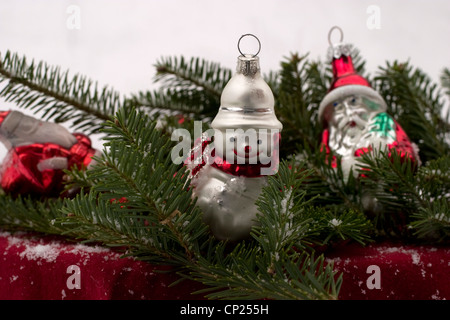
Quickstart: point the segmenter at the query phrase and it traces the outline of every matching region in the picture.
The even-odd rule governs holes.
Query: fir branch
[[[441,82],[441,86],[445,89],[445,92],[449,98],[450,96],[450,69],[448,68],[444,68],[440,77]],[[447,119],[449,119],[448,116]]]
[[[398,121],[407,133],[410,139],[418,145],[420,150],[420,157],[423,162],[434,159],[449,153],[450,146],[446,140],[446,136],[450,130],[450,113],[447,114],[447,118],[443,118],[442,111],[443,105],[443,101],[437,85],[424,73],[420,69],[414,68],[407,63],[400,63],[396,61],[393,63],[387,63],[386,67],[380,69],[379,75],[375,79],[378,90],[385,99],[388,106],[388,112],[395,116]]]
[[[432,202],[427,208],[422,207],[415,213],[412,214],[412,218],[416,219],[410,223],[410,227],[414,229],[414,234],[420,239],[424,239],[428,241],[432,241],[433,243],[446,242],[448,243],[450,235],[450,212],[449,199],[442,198]]]
[[[69,170],[64,170],[65,174],[65,181],[64,190],[68,195],[72,194],[72,195],[77,193],[81,190],[87,191],[98,182],[93,179],[89,178],[85,168],[78,168],[74,166]],[[95,155],[92,160],[96,162],[100,160],[96,156]]]
[[[167,58],[162,58],[156,65],[157,73],[155,78],[155,82],[162,82],[163,87],[194,88],[198,90],[202,90],[207,94],[216,97],[216,99],[220,99],[221,93],[226,84],[231,77],[232,73],[229,69],[223,68],[217,63],[212,63],[200,58],[191,58],[188,63],[183,57],[169,57]]]
[[[200,120],[213,117],[217,112],[220,105],[220,99],[222,91],[226,84],[232,76],[232,71],[226,68],[221,67],[218,63],[214,63],[198,58],[192,58],[188,61],[183,57],[170,57],[163,58],[155,65],[157,72],[153,82],[162,84],[160,90],[141,92],[132,95],[127,99],[126,104],[141,108],[152,113],[156,111],[171,115],[182,114],[188,117],[190,116]]]
[[[375,212],[374,223],[377,229],[403,236],[410,236],[411,228],[407,229],[407,225],[420,225],[412,222],[418,218],[418,212],[426,213],[435,212],[433,202],[442,199],[448,199],[450,188],[448,176],[449,160],[448,156],[438,160],[429,162],[426,167],[417,168],[416,164],[412,163],[410,159],[401,156],[394,149],[389,152],[383,151],[373,154],[366,154],[361,159],[361,166],[359,172],[364,175],[362,186],[369,196],[377,201],[382,209]]]
[[[0,212],[0,225],[4,228],[10,230],[20,230],[25,231],[40,232],[48,234],[61,234],[65,229],[54,222],[61,217],[60,209],[63,207],[63,199],[47,199],[45,200],[19,197],[14,199],[10,196],[4,194],[0,196],[0,206],[2,209]]]
[[[217,102],[216,99],[212,101],[200,91],[181,91],[169,88],[163,90],[145,91],[141,91],[131,96],[126,102],[129,105],[149,112],[149,114],[154,114],[153,118],[157,120],[159,113],[174,115],[180,114],[186,116],[191,116],[199,119],[213,115],[213,111],[211,105]],[[218,105],[216,105],[216,109],[218,109]]]
[[[307,185],[311,182],[311,177],[314,173],[314,169],[306,169],[306,162],[296,165],[292,162],[288,163],[282,162],[280,169],[276,176],[269,176],[269,185],[265,188],[257,202],[260,212],[259,220],[265,229],[264,233],[256,226],[254,237],[265,251],[275,254],[280,251],[293,245],[298,249],[307,249],[309,245],[314,244],[325,245],[332,241],[336,241],[352,239],[362,244],[370,240],[371,224],[360,210],[349,210],[347,205],[345,210],[338,210],[336,206],[329,207],[321,206],[314,207],[313,203],[319,203],[319,195],[308,197]]]
[[[354,67],[357,73],[361,75],[366,78],[370,83],[371,78],[369,74],[366,73],[366,62],[362,55],[360,50],[356,47],[352,47],[351,51],[351,55]]]
[[[71,202],[66,212],[72,213],[65,222],[76,221],[76,233],[85,228],[84,236],[91,234],[90,224],[93,220],[100,221],[102,216],[110,214],[125,218],[118,226],[102,224],[103,228],[109,229],[119,228],[113,232],[119,234],[124,229],[138,232],[135,238],[140,245],[138,249],[142,253],[142,239],[154,246],[155,250],[146,252],[147,259],[157,259],[149,256],[156,251],[165,252],[164,257],[184,257],[183,261],[195,258],[196,238],[205,236],[206,227],[199,217],[199,211],[192,199],[192,191],[188,190],[187,175],[184,168],[171,162],[171,152],[172,142],[155,129],[156,124],[147,116],[132,109],[122,108],[116,115],[115,121],[109,121],[104,131],[107,134],[104,155],[87,174],[88,179],[95,181],[88,195],[80,196],[75,199],[79,204]],[[121,244],[120,239],[105,237],[106,244],[111,245]],[[114,199],[126,199],[126,204],[105,205]],[[125,224],[128,218],[133,219],[134,224]],[[128,241],[129,245],[133,248],[132,241]],[[85,218],[76,220],[79,215]],[[103,229],[102,235],[108,235]],[[104,204],[100,207],[97,202]]]
[[[306,71],[308,75],[306,80],[310,89],[311,94],[311,98],[309,104],[309,108],[314,111],[313,116],[316,120],[318,116],[318,109],[321,102],[327,93],[332,79],[331,78],[332,73],[331,69],[325,67],[321,61],[307,61],[307,69]],[[320,124],[318,127],[320,128]]]
[[[322,244],[327,244],[333,242],[337,242],[351,239],[363,245],[373,241],[372,236],[374,232],[372,224],[367,217],[362,212],[358,211],[348,210],[341,213],[337,213],[330,210],[323,210],[319,216],[320,211],[316,213],[327,227],[323,229],[321,236],[324,238]]]
[[[130,251],[133,255],[138,256],[143,252],[146,254],[140,259],[156,263],[163,262],[170,265],[170,251],[166,251],[166,247],[160,243],[151,228],[145,228],[145,221],[142,217],[130,211],[122,204],[111,199],[99,198],[98,193],[92,192],[88,194],[80,193],[64,207],[61,209],[64,215],[55,222],[64,227],[65,231],[63,235],[81,240],[85,243],[90,242],[98,242],[104,245],[114,247],[122,247]]]
[[[207,297],[214,298],[258,299],[262,297],[276,299],[337,299],[343,276],[337,277],[332,265],[324,266],[322,256],[315,258],[306,254],[305,249],[312,243],[325,244],[331,237],[323,233],[324,241],[318,241],[319,235],[325,228],[329,228],[329,221],[317,218],[317,213],[304,198],[305,192],[300,188],[311,172],[300,167],[296,169],[286,162],[281,162],[279,172],[274,176],[270,176],[268,182],[257,202],[260,213],[257,218],[259,223],[253,230],[252,236],[258,246],[253,248],[240,243],[225,259],[222,254],[224,250],[214,250],[215,254],[208,254],[204,260],[200,259],[198,264],[205,265],[204,269],[192,271],[190,277],[206,284],[211,287],[200,292],[203,293],[213,291]],[[367,228],[359,228],[367,224],[367,220],[361,216],[357,219],[350,214],[341,217],[344,221],[342,229],[336,232],[339,236],[357,239],[362,243],[369,239],[365,235]],[[222,265],[228,266],[225,270]]]
[[[259,299],[263,298],[274,299],[337,299],[343,276],[337,276],[331,264],[325,267],[323,255],[316,258],[307,254],[307,249],[311,243],[324,243],[318,240],[320,233],[328,222],[318,221],[314,211],[309,205],[310,201],[304,200],[304,193],[300,187],[310,172],[301,168],[295,169],[287,162],[281,162],[278,174],[269,177],[267,186],[263,190],[257,202],[260,213],[258,215],[258,225],[253,229],[252,236],[253,241],[240,243],[228,254],[224,256],[224,247],[211,246],[206,255],[198,260],[199,267],[191,270],[188,277],[208,285],[207,289],[199,291],[198,293],[208,293],[207,297],[217,299]],[[362,233],[366,230],[355,228],[352,233]]]
[[[17,54],[7,51],[0,63],[0,83],[6,83],[0,94],[7,101],[15,102],[18,107],[32,110],[36,112],[42,112],[43,120],[53,120],[58,123],[70,122],[75,130],[84,129],[88,134],[97,132],[104,121],[109,120],[122,103],[118,93],[106,87],[99,89],[97,84],[85,77],[77,74],[70,78],[69,71],[62,72],[59,67],[50,66],[44,62],[27,61],[26,57],[21,57]]]
[[[436,199],[443,198],[448,198],[450,195],[450,178],[449,174],[450,162],[450,155],[446,155],[446,156],[427,162],[425,166],[421,166],[418,170],[415,176],[420,192],[420,196],[425,200],[432,202]]]
[[[306,56],[300,56],[297,54],[293,54],[282,63],[279,78],[279,84],[274,88],[278,89],[274,93],[277,103],[276,110],[277,116],[283,125],[283,139],[285,142],[281,144],[281,156],[285,157],[295,152],[296,145],[307,143],[309,147],[315,146],[318,134],[316,114],[316,110],[310,107],[314,98],[312,90],[308,83],[308,65],[306,62]]]
[[[412,221],[409,226],[414,230],[414,234],[419,238],[429,241],[440,242],[448,241],[450,234],[450,177],[448,174],[450,166],[450,157],[448,156],[432,161],[428,162],[427,165],[420,168],[417,173],[416,178],[417,187],[419,195],[425,200],[425,205],[418,208],[418,210],[412,213]]]
[[[315,258],[304,254],[300,254],[287,256],[284,251],[278,253],[278,259],[276,269],[272,270],[267,269],[267,261],[258,255],[258,251],[249,251],[239,247],[222,260],[213,265],[209,260],[199,261],[204,267],[192,272],[188,278],[203,282],[209,288],[195,292],[197,294],[209,293],[205,297],[212,299],[263,299],[296,300],[337,300],[342,282],[342,275],[336,276],[332,264],[324,265],[324,257]]]
[[[303,153],[298,155],[299,162],[305,162],[308,169],[312,170],[303,187],[307,193],[308,198],[314,197],[313,205],[329,209],[338,209],[342,212],[349,209],[358,212],[362,212],[363,208],[361,204],[362,192],[359,179],[355,178],[352,172],[349,172],[348,177],[344,177],[344,173],[341,164],[340,156],[331,152],[327,155],[325,150],[312,150],[308,148],[304,148]],[[336,167],[333,167],[331,160],[336,155]]]
[[[393,149],[389,152],[385,151],[381,151],[364,154],[361,158],[361,162],[358,171],[365,176],[366,179],[362,179],[363,186],[366,190],[370,190],[377,199],[385,203],[387,207],[385,210],[396,208],[405,212],[410,212],[419,206],[426,206],[427,202],[421,195],[417,187],[414,177],[414,172],[415,166],[408,157],[404,158]]]
[[[254,228],[254,232],[253,236],[258,242],[265,252],[270,252],[273,256],[282,250],[294,246],[299,249],[303,249],[311,243],[307,239],[315,235],[318,231],[313,219],[309,216],[305,214],[311,200],[305,200],[305,193],[301,187],[306,178],[311,172],[300,167],[298,168],[290,166],[284,161],[280,166],[279,170],[276,176],[269,176],[268,181],[268,186],[264,188],[259,198],[256,203],[259,209],[259,221],[261,225]]]

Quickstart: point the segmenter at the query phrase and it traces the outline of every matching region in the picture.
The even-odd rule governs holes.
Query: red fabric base
[[[450,299],[450,247],[422,246],[406,245],[391,243],[382,243],[363,247],[357,244],[342,246],[327,254],[327,262],[334,261],[335,270],[343,273],[343,282],[339,298],[343,300],[444,300]],[[377,265],[380,282],[380,289],[372,287],[373,282],[374,270],[368,267]]]
[[[200,299],[201,296],[189,294],[203,287],[199,283],[188,281],[183,282],[173,287],[168,286],[180,278],[173,272],[161,273],[161,271],[170,271],[170,267],[154,266],[142,261],[137,261],[131,258],[120,258],[121,255],[107,248],[70,243],[50,237],[43,238],[21,233],[10,234],[9,232],[0,232],[0,300],[148,300]],[[75,281],[70,277],[74,275],[73,270],[66,270],[71,266],[78,266],[80,271],[80,289],[68,287],[67,282],[73,285]]]
[[[70,243],[66,241],[50,237],[40,237],[24,233],[0,232],[0,300],[117,300],[121,299],[136,300],[183,300],[202,299],[202,295],[192,295],[191,292],[201,289],[202,285],[195,282],[185,281],[171,287],[169,286],[179,278],[174,272],[161,273],[157,270],[171,271],[169,267],[156,266],[129,258],[120,258],[119,254],[107,248]],[[340,300],[372,299],[412,299],[417,300],[450,299],[450,248],[439,248],[428,246],[416,247],[384,243],[369,246],[364,248],[356,244],[348,244],[337,248],[327,254],[327,262],[334,261],[336,271],[343,272],[343,284],[339,295]],[[372,265],[379,266],[381,289],[369,289],[366,280],[374,274],[366,269]],[[73,284],[74,273],[69,266],[79,266],[80,288],[69,288],[68,281]]]

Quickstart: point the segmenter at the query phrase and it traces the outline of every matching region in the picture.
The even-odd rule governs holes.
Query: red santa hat
[[[319,107],[319,120],[327,124],[334,111],[334,102],[343,98],[354,95],[361,95],[375,103],[372,107],[377,105],[378,107],[377,112],[385,112],[387,108],[385,101],[378,92],[373,89],[367,79],[366,79],[357,73],[354,67],[351,55],[352,47],[351,45],[342,43],[334,44],[330,42],[330,47],[328,51],[328,57],[331,61],[333,72],[333,80],[327,94],[322,101]],[[330,30],[329,37],[334,29],[335,27]]]

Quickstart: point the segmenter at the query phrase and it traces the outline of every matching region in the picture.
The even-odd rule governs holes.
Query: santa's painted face
[[[330,132],[330,146],[336,151],[341,154],[345,154],[347,152],[351,152],[355,146],[358,147],[358,143],[363,135],[369,130],[369,125],[370,121],[379,111],[379,105],[362,96],[354,95],[350,95],[333,102],[333,114],[329,120]]]
[[[279,130],[273,129],[251,129],[242,130],[244,129],[235,129],[217,130],[214,136],[215,155],[222,158],[233,164],[253,164],[260,163],[267,164],[273,156],[273,150],[278,146],[279,134]]]
[[[334,111],[332,118],[330,120],[330,125],[334,127],[339,131],[346,132],[350,135],[356,134],[357,132],[365,129],[367,125],[371,115],[370,109],[364,104],[362,97],[358,96],[349,96],[342,99],[338,100],[333,103]]]

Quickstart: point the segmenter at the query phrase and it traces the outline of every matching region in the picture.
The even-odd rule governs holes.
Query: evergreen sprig
[[[450,190],[449,172],[450,160],[449,156],[430,161],[426,165],[419,168],[409,158],[405,158],[392,149],[389,153],[383,150],[376,154],[368,154],[363,156],[359,172],[367,177],[362,180],[362,185],[369,198],[378,203],[378,209],[373,218],[379,230],[383,230],[387,233],[401,234],[411,239],[411,231],[423,238],[431,239],[433,234],[447,235],[448,223],[446,219],[450,213],[444,209],[448,206]],[[438,217],[434,223],[426,225],[425,220],[430,220],[431,215]],[[439,241],[448,241],[448,238],[440,236]]]
[[[268,184],[263,190],[256,203],[259,209],[258,225],[254,227],[251,240],[239,244],[228,254],[223,257],[223,250],[209,250],[207,254],[200,259],[201,264],[208,262],[207,268],[200,270],[193,270],[190,274],[190,279],[200,280],[210,287],[200,292],[213,292],[208,294],[208,298],[260,299],[264,297],[272,299],[337,299],[343,276],[337,276],[331,265],[324,266],[324,255],[315,258],[310,244],[324,243],[323,238],[319,240],[320,231],[327,227],[327,223],[314,215],[315,209],[310,207],[308,201],[304,201],[304,193],[298,188],[309,172],[301,170],[292,170],[292,164],[283,161],[277,174],[268,178]],[[354,232],[359,234],[361,230]]]
[[[69,222],[79,216],[83,216],[80,226],[91,226],[85,221],[98,221],[102,212],[118,217],[124,217],[117,225],[116,233],[120,235],[121,230],[138,230],[133,239],[142,246],[142,242],[159,252],[163,252],[167,255],[176,254],[181,247],[189,257],[191,253],[192,241],[205,235],[205,226],[201,224],[200,213],[192,201],[185,168],[171,162],[171,152],[172,142],[155,128],[156,124],[145,114],[124,108],[117,113],[114,122],[108,122],[104,130],[107,135],[103,157],[98,162],[87,174],[87,180],[92,180],[89,194],[79,195],[63,210],[67,213],[75,213],[68,216]],[[89,229],[84,235],[93,233]],[[109,225],[107,229],[115,226]],[[119,202],[125,199],[125,203]]]
[[[393,115],[407,133],[412,141],[418,145],[420,158],[424,163],[430,160],[449,154],[450,150],[450,146],[448,140],[448,134],[450,131],[450,113],[443,114],[444,101],[437,84],[432,81],[423,71],[410,65],[408,62],[404,63],[396,61],[392,63],[387,63],[386,67],[380,67],[379,74],[375,77],[377,89],[385,99],[388,106],[388,112]]]
[[[208,293],[206,297],[212,299],[250,299],[254,300],[265,299],[294,300],[337,300],[342,282],[342,275],[337,275],[332,264],[325,265],[324,257],[315,258],[304,253],[300,254],[287,256],[285,252],[278,253],[278,260],[267,269],[267,258],[256,251],[239,250],[239,245],[236,250],[229,254],[223,259],[217,260],[216,264],[211,264],[210,260],[201,259],[200,264],[206,267],[191,272],[189,278],[202,281],[209,288],[195,292],[198,294]]]
[[[449,173],[450,163],[450,158],[447,154],[447,156],[428,162],[427,165],[420,168],[416,176],[418,194],[423,200],[422,205],[415,211],[411,215],[412,221],[410,225],[415,235],[422,239],[435,242],[448,242],[450,234],[450,177]]]
[[[311,124],[317,122],[317,111],[311,105],[317,98],[315,89],[318,88],[309,85],[309,79],[311,65],[307,63],[306,56],[300,56],[297,54],[293,54],[284,62],[282,62],[277,89],[274,93],[277,103],[276,110],[277,116],[283,124],[283,142],[281,146],[281,153],[284,157],[295,152],[298,145],[305,143],[310,147],[316,146],[317,138],[319,134],[317,126]]]
[[[191,58],[188,62],[182,57],[167,57],[161,59],[156,65],[157,73],[155,79],[156,83],[161,82],[165,88],[174,88],[193,89],[205,91],[205,93],[219,99],[223,88],[231,77],[231,70],[221,67],[218,63],[214,63],[198,58]]]
[[[5,84],[0,93],[0,97],[15,104],[19,107],[31,110],[36,113],[41,113],[43,120],[52,120],[58,123],[66,122],[76,130],[82,130],[88,133],[97,133],[103,122],[111,118],[122,104],[122,100],[119,93],[107,87],[99,88],[97,83],[84,76],[77,74],[71,76],[68,71],[62,71],[59,67],[51,66],[44,62],[28,61],[26,57],[8,51],[0,60],[0,84]]]
[[[445,92],[448,97],[450,97],[450,69],[448,68],[444,68],[443,70],[440,78],[442,87],[445,89]],[[450,112],[449,109],[448,112]],[[447,117],[448,119],[448,116]]]
[[[160,84],[159,90],[140,92],[132,95],[127,101],[128,104],[143,108],[149,112],[159,112],[158,115],[168,114],[172,116],[175,114],[181,114],[185,117],[193,117],[197,120],[213,117],[220,106],[220,99],[222,90],[231,77],[232,71],[217,64],[198,58],[191,58],[189,61],[182,57],[169,57],[163,58],[155,64],[157,73],[154,79],[155,83]]]
[[[59,235],[66,230],[57,224],[55,224],[56,220],[62,217],[60,210],[64,205],[64,201],[61,199],[34,199],[27,197],[23,197],[13,198],[8,195],[2,194],[0,197],[0,207],[2,208],[0,214],[0,227],[11,230],[15,230],[37,232]]]

